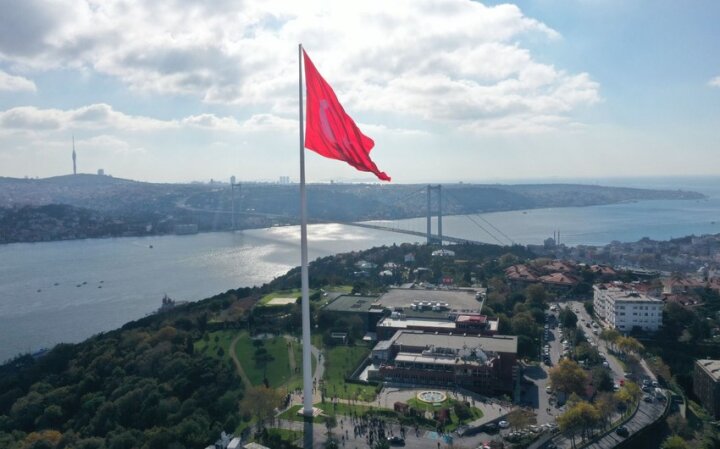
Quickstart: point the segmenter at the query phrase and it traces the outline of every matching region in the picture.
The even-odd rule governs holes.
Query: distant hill
[[[105,223],[98,228],[113,235],[141,235],[173,232],[176,224],[197,224],[200,231],[230,229],[234,196],[237,228],[254,228],[298,223],[299,201],[298,185],[246,183],[236,188],[233,196],[228,184],[183,184],[149,183],[98,175],[80,174],[37,179],[0,178],[0,217],[5,216],[0,231],[0,242],[28,241],[27,234],[13,218],[19,214],[8,212],[23,207],[36,207],[50,205],[65,205],[97,214],[93,221]],[[443,214],[450,215],[551,207],[585,206],[654,199],[699,199],[705,197],[697,192],[624,188],[575,184],[495,185],[463,184],[443,185]],[[344,222],[380,219],[396,219],[423,216],[427,206],[426,186],[418,184],[313,184],[308,186],[308,207],[310,219],[314,221],[339,221]],[[60,229],[52,232],[59,236],[93,235],[85,229]],[[47,239],[41,226],[31,241]],[[62,226],[73,226],[71,219]]]

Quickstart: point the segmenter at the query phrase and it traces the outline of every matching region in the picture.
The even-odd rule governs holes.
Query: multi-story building
[[[662,324],[662,314],[663,302],[659,299],[640,292],[632,288],[632,284],[612,283],[614,284],[598,284],[594,286],[594,310],[598,317],[605,321],[610,326],[624,332],[628,332],[637,327],[647,331],[657,331]]]
[[[701,402],[704,408],[716,419],[720,418],[720,360],[701,359],[696,361],[693,374],[693,391],[695,395]]]
[[[459,386],[474,391],[486,394],[508,393],[512,391],[518,379],[517,352],[517,336],[498,336],[490,337],[426,333],[419,331],[400,330],[391,339],[379,342],[373,350],[372,358],[377,368],[370,373],[370,377],[389,382],[445,387]]]
[[[391,316],[381,319],[377,324],[376,328],[378,340],[385,340],[389,339],[399,330],[420,330],[428,333],[482,335],[492,335],[497,333],[499,323],[499,319],[490,319],[486,316],[478,313],[469,313],[463,314],[451,313],[447,313],[447,317],[423,318],[420,316],[408,317],[401,313],[393,313]]]

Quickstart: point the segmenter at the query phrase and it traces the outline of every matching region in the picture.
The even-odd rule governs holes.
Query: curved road
[[[666,406],[666,401],[654,400],[650,403],[641,400],[635,413],[625,425],[631,435],[639,431],[662,416]],[[592,333],[588,332],[589,328],[585,327],[584,323],[592,321],[581,303],[568,301],[567,306],[577,311],[579,327],[583,327],[587,338],[597,343],[598,349],[608,354],[607,360],[615,377],[615,382],[624,377],[622,367],[615,357],[609,354],[606,344]],[[626,439],[613,432],[606,433],[602,438],[585,447],[595,449],[610,449]],[[558,447],[572,448],[571,440],[560,434],[550,440]],[[644,361],[640,365],[642,373],[633,373],[653,381],[657,379]],[[576,445],[580,444],[576,438]],[[545,444],[537,446],[545,447]]]

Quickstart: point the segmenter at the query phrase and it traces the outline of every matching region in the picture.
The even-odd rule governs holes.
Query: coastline
[[[577,208],[587,208],[599,206],[606,206],[620,204],[633,204],[641,202],[662,200],[667,201],[700,201],[709,199],[708,195],[700,192],[679,189],[678,191],[690,196],[690,198],[625,199],[615,201],[601,202],[591,202],[581,205],[539,205],[535,207],[515,208],[492,208],[465,214],[447,214],[442,217],[447,217],[471,215],[480,215],[507,212],[526,212],[550,209]],[[119,232],[115,234],[87,237],[77,237],[46,239],[30,239],[7,241],[0,241],[0,247],[20,243],[44,243],[53,242],[124,238],[143,238],[173,236],[190,236],[211,233],[234,232],[229,228],[225,229],[207,230],[203,229],[190,233],[166,232]],[[365,223],[392,222],[425,218],[425,215],[404,216],[400,214],[391,218],[364,218],[352,221],[326,221],[310,219],[309,224],[336,224],[353,225],[350,223]],[[236,227],[235,231],[259,230],[277,227],[290,227],[299,225],[299,218],[287,217],[285,221],[298,220],[298,222],[286,222],[274,224],[270,226],[263,225],[259,226]],[[641,189],[660,193],[669,191],[665,189]]]

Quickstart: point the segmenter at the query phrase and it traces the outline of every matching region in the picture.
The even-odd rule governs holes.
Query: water
[[[553,236],[553,232],[559,231],[561,243],[572,246],[580,244],[593,245],[604,245],[614,240],[625,241],[636,241],[646,236],[660,241],[692,234],[698,235],[720,233],[720,197],[702,200],[665,201],[661,200],[587,207],[583,208],[553,208],[491,213],[474,216],[453,216],[443,217],[443,233],[450,236],[496,244],[541,244],[544,239]],[[426,218],[372,222],[383,225],[424,232],[426,228]],[[436,220],[433,220],[433,233],[437,233]]]
[[[165,293],[175,300],[199,300],[240,286],[261,285],[299,265],[299,227],[285,227],[229,233],[212,233],[184,236],[102,239],[5,245],[0,247],[0,362],[19,353],[51,346],[58,342],[76,342],[100,332],[110,330],[157,310]],[[310,260],[338,253],[365,249],[378,245],[420,241],[416,237],[334,224],[309,226]]]
[[[164,293],[177,300],[198,300],[239,286],[260,285],[282,274],[299,263],[299,227],[287,227],[224,233],[138,238],[124,238],[0,245],[0,360],[60,342],[77,342],[97,333],[113,329],[156,310]],[[642,184],[625,181],[624,185],[697,190],[708,195],[710,199],[698,201],[654,201],[580,208],[556,208],[482,214],[485,219],[518,244],[539,244],[559,229],[565,244],[605,244],[613,240],[632,241],[645,237],[664,239],[692,234],[720,233],[720,178],[669,183],[665,180]],[[310,259],[338,253],[403,242],[423,242],[421,238],[396,233],[332,224],[309,226]],[[494,243],[498,242],[465,216],[443,218],[444,234]],[[425,231],[425,219],[409,219],[389,223],[406,229]],[[475,221],[490,231],[503,243],[510,242],[477,216]],[[621,185],[618,180],[602,184]]]

